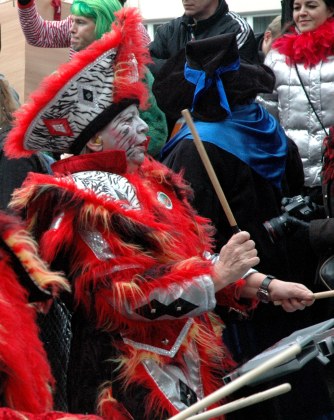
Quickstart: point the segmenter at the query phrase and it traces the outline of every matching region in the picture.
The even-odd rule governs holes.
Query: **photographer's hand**
[[[312,201],[312,198],[309,196],[303,196],[299,195],[292,197],[283,197],[281,201],[282,208],[281,206],[282,211],[288,213],[289,215],[308,222],[315,219],[326,217],[323,204],[322,206]]]

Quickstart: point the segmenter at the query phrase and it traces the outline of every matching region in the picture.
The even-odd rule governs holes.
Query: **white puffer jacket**
[[[267,55],[265,62],[274,72],[276,77],[275,89],[272,95],[262,95],[257,99],[271,113],[278,118],[288,137],[295,141],[299,149],[303,164],[305,177],[305,186],[312,187],[320,185],[320,179],[322,151],[322,143],[325,133],[312,109],[304,92],[295,69],[286,63],[286,57],[273,49]],[[306,69],[303,64],[298,64],[298,70],[306,90],[319,118],[327,131],[330,126],[334,125],[334,56],[329,56],[326,62],[320,62],[314,66]]]

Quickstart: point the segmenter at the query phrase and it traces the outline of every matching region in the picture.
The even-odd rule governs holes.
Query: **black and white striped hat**
[[[147,91],[146,86],[142,81],[148,59],[148,55],[140,28],[141,17],[135,8],[125,8],[117,13],[117,18],[112,27],[111,32],[106,33],[103,38],[94,42],[86,49],[76,54],[70,62],[63,65],[53,74],[45,79],[24,105],[16,112],[14,127],[9,134],[4,147],[6,154],[10,157],[27,157],[38,151],[45,151],[61,153],[66,152],[76,154],[80,153],[87,141],[105,126],[121,111],[135,101],[145,107],[147,99]]]

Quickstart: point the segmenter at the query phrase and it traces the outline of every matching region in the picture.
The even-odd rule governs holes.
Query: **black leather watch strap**
[[[268,303],[270,299],[269,292],[268,288],[272,280],[276,278],[276,277],[271,275],[267,275],[262,282],[257,292],[257,297],[260,301],[264,303]]]

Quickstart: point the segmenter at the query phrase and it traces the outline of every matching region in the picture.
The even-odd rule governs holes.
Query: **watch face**
[[[257,292],[257,297],[260,301],[264,303],[268,303],[269,301],[269,294],[267,290],[263,289],[259,289]]]

